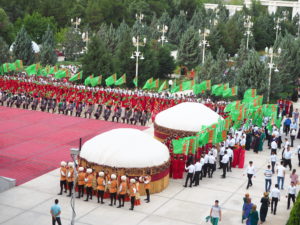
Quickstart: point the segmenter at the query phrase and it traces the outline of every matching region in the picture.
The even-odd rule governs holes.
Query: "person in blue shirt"
[[[290,131],[291,119],[288,117],[287,117],[284,122],[285,131],[286,135],[287,136]]]
[[[58,225],[61,225],[60,215],[61,213],[61,208],[58,204],[59,200],[57,199],[55,199],[55,203],[51,208],[50,212],[52,216],[52,224],[55,225],[57,221]]]

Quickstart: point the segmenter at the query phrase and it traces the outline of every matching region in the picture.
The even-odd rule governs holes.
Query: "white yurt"
[[[160,192],[168,186],[169,180],[169,173],[170,157],[168,148],[166,146],[149,135],[137,129],[125,128],[118,129],[114,129],[96,136],[84,143],[81,149],[79,164],[86,168],[91,168],[96,172],[104,171],[108,175],[114,173],[119,177],[126,175],[130,178],[134,177],[138,179],[140,176],[144,176],[146,173],[150,173],[151,177],[151,192],[154,193]],[[141,185],[140,193],[143,195],[144,191],[143,185]]]
[[[36,42],[32,41],[32,48],[34,53],[36,54],[40,52],[40,48],[38,44]],[[12,52],[14,47],[14,43],[10,46],[9,51],[11,51]]]
[[[221,116],[203,104],[194,102],[184,102],[167,109],[157,114],[155,118],[154,129],[154,134],[155,138],[163,142],[170,137],[172,139],[178,137],[194,136],[198,132],[199,132],[202,126],[208,126],[218,122],[219,119],[223,119]]]

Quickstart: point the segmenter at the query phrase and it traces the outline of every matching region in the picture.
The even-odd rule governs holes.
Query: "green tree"
[[[207,17],[205,9],[201,3],[201,7],[196,8],[193,15],[189,23],[189,25],[194,27],[197,30],[201,29],[202,31],[205,28],[209,28],[204,26],[207,25],[207,21],[208,22],[206,18]]]
[[[178,45],[181,39],[181,37],[185,32],[187,28],[187,24],[186,15],[184,11],[180,11],[180,13],[177,17],[176,15],[172,20],[168,34],[169,41],[173,44],[174,44]]]
[[[164,11],[162,15],[159,19],[158,21],[159,25],[165,25],[169,27],[170,27],[172,19],[171,21],[171,19],[167,11]]]
[[[112,57],[108,50],[105,48],[105,44],[103,40],[101,40],[99,36],[95,35],[91,39],[88,46],[88,50],[87,53],[83,56],[82,63],[82,69],[84,72],[84,78],[92,74],[99,75],[103,75],[103,80],[109,76],[113,73],[114,73],[114,67]]]
[[[55,64],[57,61],[57,56],[55,52],[55,48],[54,35],[49,25],[42,39],[42,46],[40,54],[41,62],[41,63],[43,66],[50,65],[55,65]]]
[[[192,18],[194,11],[198,6],[199,5],[199,1],[195,0],[174,0],[174,5],[178,12],[180,11],[184,11],[186,13],[188,21],[189,20]]]
[[[218,83],[218,79],[216,79],[217,67],[216,62],[211,53],[212,52],[208,52],[205,59],[204,65],[203,65],[196,67],[196,79],[198,83],[204,80],[212,80],[210,81],[214,84],[216,84]]]
[[[112,53],[114,52],[117,45],[118,40],[116,35],[116,31],[112,24],[109,26],[108,26],[104,23],[102,23],[98,32],[97,32],[100,38],[101,39],[103,40],[108,50]]]
[[[159,47],[157,56],[158,64],[158,74],[159,78],[164,78],[168,76],[166,75],[172,74],[175,68],[175,64],[174,59],[171,55],[171,53],[169,49],[165,46],[163,47]]]
[[[64,50],[65,52],[65,56],[67,60],[71,60],[71,61],[75,60],[76,61],[80,56],[85,45],[82,39],[81,34],[72,27],[68,29],[68,30],[65,34],[65,39],[63,43]]]
[[[185,32],[180,41],[180,43],[178,51],[178,62],[179,64],[187,66],[189,69],[194,68],[200,63],[201,57],[199,45],[199,36],[198,32],[193,28],[195,27],[189,27],[187,31]]]
[[[15,59],[19,59],[23,60],[24,65],[29,65],[33,63],[35,59],[35,56],[32,47],[32,42],[24,27],[25,26],[23,26],[18,33],[15,41],[13,45],[13,54]]]
[[[9,44],[12,43],[12,42],[14,38],[13,30],[13,26],[9,19],[9,18],[3,8],[0,8],[0,35],[4,40],[5,42]]]
[[[9,48],[5,41],[1,36],[0,38],[0,65],[1,65],[6,62],[9,62]]]
[[[44,17],[40,14],[36,12],[32,13],[34,14],[26,14],[24,18],[22,19],[19,18],[16,22],[15,27],[18,31],[23,25],[25,28],[32,40],[39,44],[41,44],[43,35],[45,32],[48,26],[55,32],[56,32],[56,28],[55,19],[52,17]]]

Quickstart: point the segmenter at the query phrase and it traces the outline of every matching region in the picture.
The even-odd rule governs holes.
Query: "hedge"
[[[295,203],[290,213],[290,215],[286,225],[300,225],[300,191],[297,196],[296,202]]]

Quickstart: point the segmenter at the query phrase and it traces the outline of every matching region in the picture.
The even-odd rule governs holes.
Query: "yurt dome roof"
[[[36,42],[32,41],[32,48],[34,52],[35,53],[39,53],[40,52],[40,48]],[[9,50],[12,51],[13,51],[14,45],[14,43],[10,46]]]
[[[149,135],[137,129],[125,128],[118,129],[114,129],[96,136],[84,143],[79,156],[90,162],[111,167],[124,168],[143,168],[157,166],[161,165],[169,160],[169,151],[166,146]]]
[[[185,102],[174,106],[161,112],[157,114],[155,118],[155,122],[157,125],[171,129],[179,130],[196,132],[200,131],[202,126],[208,126],[218,122],[218,120],[222,118],[221,116],[206,106],[200,103],[192,102]]]

